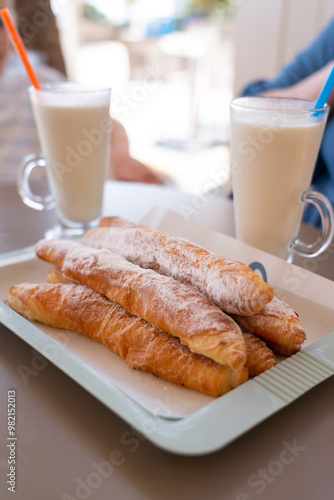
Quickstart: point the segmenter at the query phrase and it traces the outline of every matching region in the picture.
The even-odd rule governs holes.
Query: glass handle
[[[321,232],[317,240],[312,244],[306,244],[300,241],[298,237],[296,237],[290,242],[289,249],[301,256],[311,258],[319,255],[327,249],[333,240],[334,230],[334,213],[330,201],[325,196],[318,192],[307,188],[302,194],[301,201],[313,204],[319,212],[321,219]]]
[[[45,156],[41,155],[29,155],[24,158],[19,172],[18,181],[18,191],[24,203],[31,208],[41,211],[44,210],[49,210],[54,209],[56,205],[54,200],[51,194],[44,196],[36,195],[31,191],[30,182],[30,176],[34,168],[39,167],[46,167]]]

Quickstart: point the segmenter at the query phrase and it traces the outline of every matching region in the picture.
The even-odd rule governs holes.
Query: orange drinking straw
[[[10,39],[26,70],[29,78],[33,86],[37,89],[41,89],[41,87],[37,76],[32,67],[27,55],[27,53],[22,40],[13,20],[8,8],[0,9],[0,15],[1,17]]]

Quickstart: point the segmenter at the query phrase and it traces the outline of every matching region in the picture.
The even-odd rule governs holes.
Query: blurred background
[[[106,83],[112,87],[111,115],[124,124],[129,136],[132,155],[149,166],[161,175],[165,182],[192,194],[199,194],[220,185],[227,193],[230,187],[228,138],[229,122],[229,101],[252,79],[271,77],[318,33],[334,14],[334,0],[233,0],[28,0],[17,0],[16,5],[21,34],[27,47],[39,51],[46,63],[63,72],[69,80],[93,83]]]

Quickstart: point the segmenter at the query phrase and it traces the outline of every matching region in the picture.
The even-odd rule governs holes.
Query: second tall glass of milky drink
[[[31,87],[29,91],[42,150],[45,157],[45,164],[52,197],[57,210],[60,224],[49,236],[73,236],[82,234],[88,228],[96,225],[102,213],[103,192],[110,159],[110,135],[111,131],[110,108],[110,88],[106,88],[68,83],[46,85],[40,90]],[[26,178],[36,163],[36,157],[27,158],[22,168],[21,187],[27,185]],[[43,209],[46,204],[43,200],[31,202],[28,191],[25,201],[34,208]],[[43,162],[43,158],[38,158],[37,164]]]
[[[333,237],[334,217],[330,202],[321,194],[309,189],[328,113],[328,107],[314,111],[314,102],[296,99],[256,97],[235,98],[231,103],[231,162],[234,210],[237,239],[289,261],[291,261],[294,252],[307,257],[315,257],[327,248]],[[297,237],[305,203],[311,203],[319,210],[322,224],[321,235],[314,244],[304,244]]]

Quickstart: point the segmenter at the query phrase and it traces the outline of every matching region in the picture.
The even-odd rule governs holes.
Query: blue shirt
[[[289,64],[282,68],[278,75],[271,80],[260,80],[249,84],[243,91],[242,95],[255,95],[266,90],[291,86],[305,78],[323,67],[328,63],[334,59],[334,18],[317,38]],[[334,208],[334,113],[329,116],[323,137],[312,181],[312,187],[327,196]],[[307,203],[304,215],[304,221],[309,224],[319,226],[320,224],[320,218],[317,210],[312,206]]]

